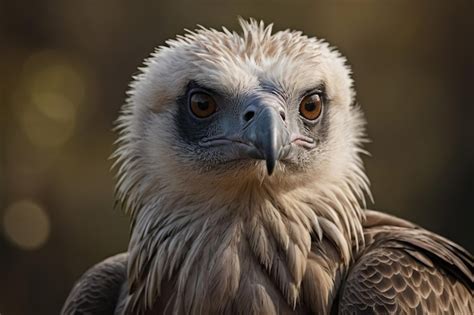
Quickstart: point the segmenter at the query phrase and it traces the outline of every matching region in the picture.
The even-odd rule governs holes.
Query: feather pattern
[[[474,314],[473,281],[473,257],[457,245],[435,234],[417,227],[410,223],[390,216],[368,211],[369,223],[366,227],[365,234],[367,244],[349,273],[342,290],[340,302],[338,306],[340,313],[345,314],[427,314]]]
[[[128,254],[119,254],[105,260],[88,270],[74,286],[65,303],[61,313],[66,315],[75,314],[89,314],[93,315],[106,314],[113,314],[119,301],[121,292],[126,286],[126,267],[128,258]]]
[[[119,314],[302,314],[407,313],[411,311],[473,313],[472,290],[473,257],[456,244],[403,220],[366,210],[366,197],[373,200],[360,155],[368,153],[361,147],[365,142],[365,121],[359,108],[353,104],[354,93],[349,69],[342,56],[325,42],[293,31],[272,32],[272,28],[254,20],[241,21],[243,35],[227,30],[219,31],[202,27],[168,42],[150,57],[132,83],[128,100],[117,122],[118,148],[113,156],[117,173],[117,204],[130,213],[132,229],[128,252],[117,264],[106,261],[84,275],[73,290],[63,310],[65,314],[102,310]],[[310,155],[300,158],[300,170],[293,175],[292,165],[278,162],[273,176],[268,176],[260,160],[244,171],[230,169],[227,173],[208,167],[196,167],[195,160],[202,152],[177,139],[176,100],[191,79],[235,97],[259,88],[261,82],[274,82],[289,95],[311,83],[324,83],[330,104],[325,114],[330,122],[324,132],[327,136]]]

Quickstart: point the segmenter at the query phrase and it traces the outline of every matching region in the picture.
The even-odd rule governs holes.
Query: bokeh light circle
[[[48,240],[50,232],[50,221],[46,211],[37,204],[28,200],[23,200],[11,204],[5,211],[3,219],[3,225],[6,236],[9,241],[23,250],[33,250],[42,247]]]

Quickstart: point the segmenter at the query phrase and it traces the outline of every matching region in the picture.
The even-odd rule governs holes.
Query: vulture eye
[[[190,97],[190,108],[192,112],[196,117],[201,118],[206,118],[210,116],[216,112],[217,107],[215,102],[213,98],[209,95],[205,93],[199,92],[195,92]]]
[[[321,98],[319,94],[313,94],[305,97],[303,99],[300,104],[299,111],[301,115],[305,118],[309,120],[315,120],[321,115],[322,109],[322,102]]]

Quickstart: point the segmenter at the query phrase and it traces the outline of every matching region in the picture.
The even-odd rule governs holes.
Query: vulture
[[[473,289],[473,255],[454,242],[400,218],[367,209],[366,200],[372,199],[361,155],[368,153],[362,147],[366,141],[365,120],[355,98],[351,73],[345,58],[325,41],[290,30],[272,32],[272,26],[252,19],[240,21],[242,33],[200,27],[166,43],[152,54],[131,84],[126,103],[117,122],[118,136],[115,158],[117,173],[116,201],[131,215],[131,235],[127,252],[107,259],[88,270],[75,284],[62,309],[64,314],[474,314]]]

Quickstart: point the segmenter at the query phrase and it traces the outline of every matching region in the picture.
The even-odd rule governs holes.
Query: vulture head
[[[119,121],[121,133],[120,146],[116,154],[120,165],[118,190],[120,198],[134,208],[160,195],[181,197],[193,195],[194,203],[198,200],[220,203],[247,195],[275,194],[306,187],[313,192],[333,186],[361,197],[368,184],[359,155],[364,137],[364,119],[355,104],[349,68],[344,58],[324,41],[308,37],[299,32],[283,31],[272,34],[272,26],[265,26],[254,21],[241,21],[243,35],[226,30],[220,31],[202,28],[167,42],[167,47],[159,47],[147,61],[131,86],[128,102]]]

